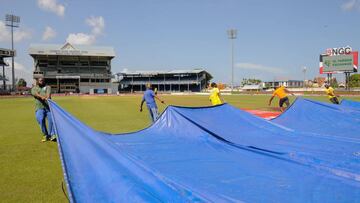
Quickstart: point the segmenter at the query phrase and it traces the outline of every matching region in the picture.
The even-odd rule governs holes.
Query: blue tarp
[[[352,202],[360,201],[360,144],[354,140],[342,139],[305,132],[262,119],[226,104],[214,107],[192,108],[169,106],[152,126],[138,132],[114,135],[92,130],[51,101],[49,101],[58,136],[58,142],[70,199],[74,202],[187,202],[191,201],[206,202]]]
[[[276,118],[271,120],[274,123],[281,125],[298,132],[304,132],[315,135],[325,137],[338,138],[341,140],[345,139],[354,141],[358,143],[360,140],[360,133],[359,129],[360,121],[360,109],[346,106],[327,103],[300,98],[297,98],[290,108]]]
[[[360,102],[349,100],[343,99],[340,104],[343,106],[352,107],[352,108],[356,108],[360,109]]]

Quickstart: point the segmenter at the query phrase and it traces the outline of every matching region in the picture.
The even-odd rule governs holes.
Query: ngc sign
[[[357,72],[358,66],[358,53],[357,51],[353,51],[351,47],[347,46],[346,47],[334,48],[332,48],[326,49],[326,53],[320,55],[320,71],[319,69],[320,74],[327,73],[346,73]]]
[[[330,48],[326,49],[326,55],[331,56],[338,55],[351,54],[352,50],[352,48],[348,46],[344,47],[336,48]]]

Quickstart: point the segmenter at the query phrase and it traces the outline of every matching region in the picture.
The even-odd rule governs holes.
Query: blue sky
[[[0,34],[0,48],[10,48],[9,28],[4,26],[5,14],[11,13],[21,17],[20,28],[16,29],[16,39],[15,46],[17,50],[16,65],[18,76],[30,78],[33,67],[32,58],[27,54],[30,43],[40,43],[63,44],[67,41],[77,44],[86,44],[115,47],[116,56],[112,64],[114,74],[124,69],[133,70],[164,70],[204,68],[213,75],[214,81],[227,83],[231,81],[231,45],[226,32],[230,28],[237,29],[238,35],[234,42],[235,50],[235,82],[239,83],[243,78],[255,78],[267,81],[277,79],[303,79],[302,67],[307,66],[306,78],[311,79],[318,76],[319,54],[324,52],[326,48],[349,46],[358,51],[360,44],[360,0],[304,0],[300,1],[284,0],[140,0],[87,0],[0,0]],[[339,76],[340,81],[344,78]]]

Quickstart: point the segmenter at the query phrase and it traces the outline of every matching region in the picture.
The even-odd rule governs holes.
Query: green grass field
[[[0,198],[1,202],[67,202],[61,188],[61,184],[63,180],[63,176],[56,143],[52,142],[40,143],[41,135],[39,127],[35,119],[33,98],[28,97],[26,98],[8,98],[0,99],[0,172],[1,176],[0,181]],[[130,96],[97,97],[89,96],[81,96],[55,97],[53,98],[59,105],[85,123],[97,130],[115,133],[120,133],[134,131],[141,129],[149,125],[148,113],[146,109],[141,113],[139,112],[140,96]],[[228,103],[240,108],[250,109],[271,110],[267,105],[269,96],[259,95],[254,96],[246,95],[236,95],[232,96],[223,96]],[[160,96],[169,104],[187,106],[204,106],[210,104],[207,96]],[[326,96],[320,97],[307,97],[322,101],[327,101]],[[160,111],[164,111],[165,105],[159,104]],[[351,97],[352,100],[360,101],[360,97]],[[273,106],[276,106],[278,99],[273,100]],[[291,97],[291,102],[295,99]]]

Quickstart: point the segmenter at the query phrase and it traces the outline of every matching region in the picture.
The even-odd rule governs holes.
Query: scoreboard
[[[321,74],[326,73],[348,73],[357,72],[358,66],[358,53],[357,51],[353,51],[350,49],[348,50],[343,52],[333,51],[331,52],[327,51],[326,54],[321,54],[320,57],[320,72]]]

